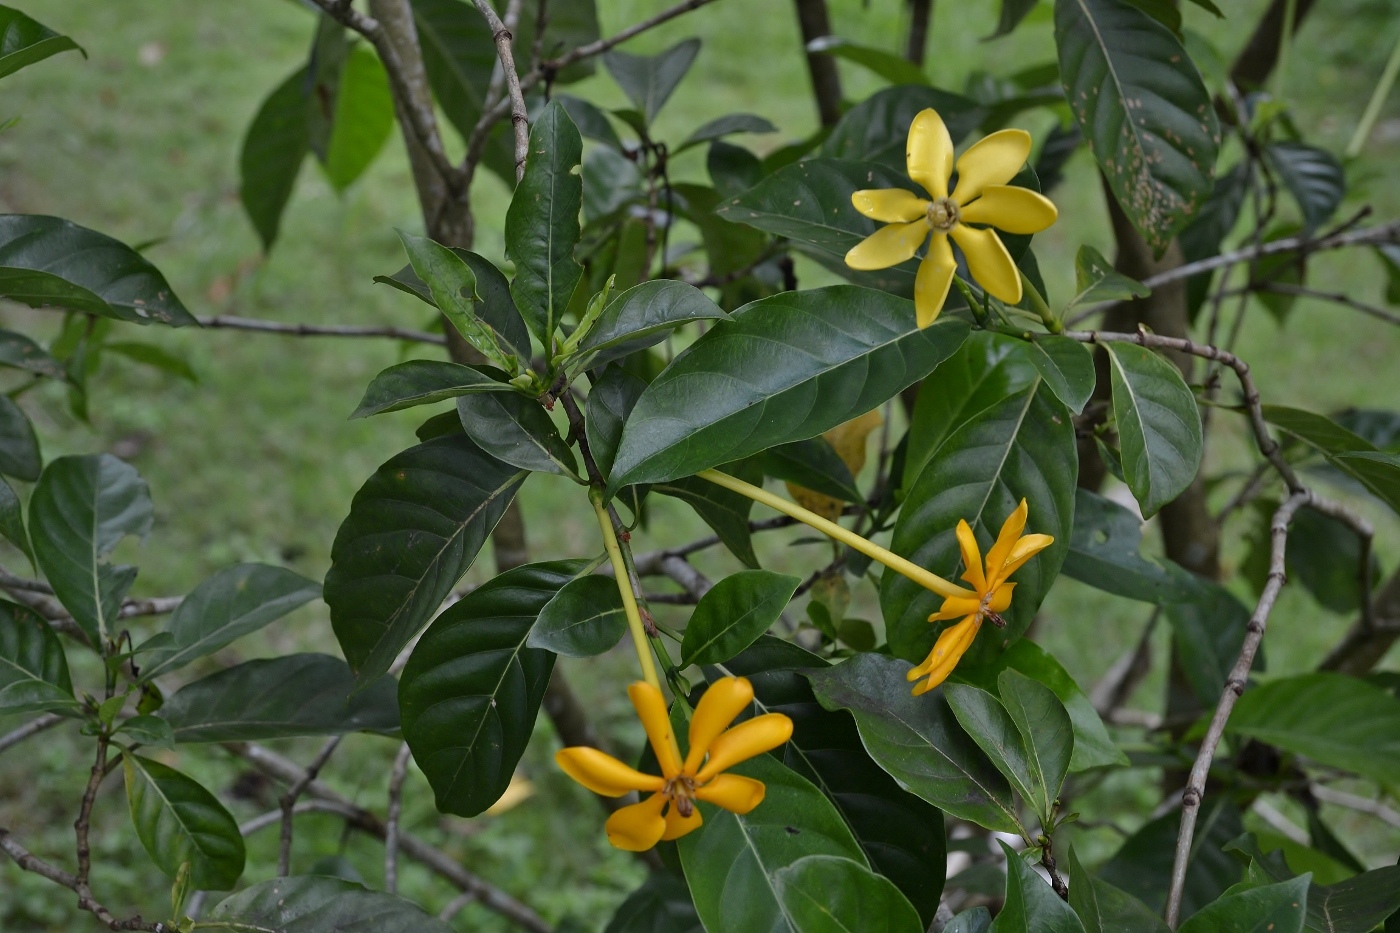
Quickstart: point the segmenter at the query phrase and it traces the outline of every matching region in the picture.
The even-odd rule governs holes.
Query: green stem
[[[628,570],[610,519],[601,501],[601,495],[595,491],[589,495],[604,539],[605,547],[612,567],[644,679],[648,683],[660,690],[660,683],[651,653],[647,648],[649,640],[643,624],[630,581]]]
[[[1064,326],[1058,319],[1044,298],[1023,271],[1018,270],[1022,283],[1024,292],[1041,322],[1051,333],[1058,334],[1063,332]]]
[[[1274,86],[1273,93],[1276,100],[1282,100],[1296,24],[1296,12],[1297,0],[1286,0],[1281,32],[1278,57],[1274,77]]]
[[[1365,109],[1355,132],[1345,151],[1345,156],[1349,159],[1359,155],[1381,113],[1384,104],[1400,75],[1400,35],[1397,35],[1395,43],[1381,76]]]

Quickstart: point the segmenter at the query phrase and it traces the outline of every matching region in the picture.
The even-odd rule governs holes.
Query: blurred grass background
[[[22,117],[0,136],[0,210],[64,216],[132,243],[160,240],[149,252],[193,312],[300,322],[430,326],[421,304],[370,281],[404,262],[393,228],[422,229],[398,132],[366,177],[339,198],[309,161],[271,256],[264,257],[238,202],[237,156],[243,132],[264,96],[304,60],[313,22],[307,8],[282,0],[210,4],[45,0],[18,5],[87,48],[87,61],[68,53],[0,82],[0,118]],[[123,544],[123,557],[142,566],[135,595],[182,594],[219,568],[244,559],[280,563],[318,580],[328,567],[330,543],[355,491],[380,462],[411,443],[421,411],[348,422],[367,380],[406,352],[392,342],[286,338],[225,331],[150,330],[122,336],[154,342],[189,360],[200,377],[195,386],[111,356],[94,385],[91,425],[73,419],[61,389],[50,386],[25,396],[49,457],[114,449],[135,463],[151,486],[158,520],[145,545]],[[404,823],[555,921],[570,915],[597,930],[644,873],[640,864],[605,845],[599,808],[549,762],[556,741],[544,718],[522,768],[536,794],[507,813],[470,820],[439,816],[421,776],[410,776]],[[629,43],[628,51],[650,54],[693,34],[706,41],[696,65],[659,120],[658,136],[677,141],[702,122],[735,110],[760,113],[782,133],[744,141],[762,151],[808,134],[816,125],[792,7],[785,0],[729,0],[684,17]],[[1284,329],[1256,307],[1240,339],[1266,400],[1325,411],[1350,405],[1400,409],[1395,336],[1383,323],[1334,306],[1300,300]],[[1335,0],[1314,10],[1301,33],[1283,89],[1309,142],[1342,151],[1399,29],[1390,0]],[[0,759],[0,821],[37,853],[65,865],[71,858],[71,822],[86,771],[87,744],[65,725]],[[937,3],[927,69],[938,85],[959,91],[972,70],[1005,75],[1053,58],[1049,4],[1042,4],[1012,37],[982,43],[995,26],[996,4]],[[1148,607],[1104,596],[1065,578],[1046,602],[1037,636],[1087,689],[1138,636]],[[131,834],[119,780],[110,780],[98,800],[94,887],[113,910],[160,916],[166,887]],[[1081,150],[1056,194],[1062,221],[1036,242],[1052,295],[1063,299],[1073,283],[1073,253],[1085,241],[1112,255],[1102,196],[1091,159]],[[1350,622],[1290,587],[1275,612],[1267,644],[1271,672],[1310,669]],[[595,536],[585,502],[562,479],[534,477],[523,499],[534,557],[570,555]],[[0,870],[0,929],[19,932],[97,929],[66,892],[7,863]],[[642,740],[618,687],[632,675],[627,646],[589,664],[562,662],[600,729],[635,749]],[[1400,215],[1400,191],[1385,182],[1400,152],[1400,101],[1396,95],[1349,175],[1352,191],[1342,213],[1372,203],[1381,219]],[[382,883],[382,845],[343,831],[336,817],[309,815],[298,818],[294,872],[336,868],[318,860],[341,857],[372,886]],[[183,747],[167,758],[220,792],[241,821],[273,808],[279,792],[215,749]],[[318,603],[223,651],[206,668],[289,651],[337,651],[324,606]],[[354,735],[334,760],[326,779],[365,805],[382,809],[394,742]],[[1222,73],[1265,5],[1263,0],[1223,1],[1224,22],[1185,4],[1186,22],[1218,59],[1202,58],[1203,71]],[[904,40],[904,5],[896,0],[832,0],[837,34],[894,51]],[[1157,801],[1154,772],[1121,773],[1075,803],[1089,818],[1115,819],[1130,830]],[[1374,256],[1350,251],[1316,258],[1311,283],[1380,303],[1384,279]],[[500,260],[507,188],[488,175],[478,180],[478,251]],[[1374,864],[1393,862],[1400,837],[1348,812],[1327,810],[1336,827]],[[706,531],[684,506],[661,499],[639,550],[690,539]],[[605,35],[668,5],[664,0],[605,0],[598,5]],[[759,543],[766,565],[806,573],[826,553],[787,547],[788,535]],[[400,891],[436,910],[453,895],[446,885],[406,861]],[[276,866],[275,829],[251,837],[248,880],[270,878]],[[57,333],[58,316],[5,306],[4,324],[38,336]],[[1242,433],[1220,413],[1213,464],[1239,461]],[[1109,855],[1119,838],[1111,830],[1074,833],[1086,862]],[[610,79],[601,75],[569,90],[606,106],[624,101]],[[856,101],[881,86],[870,74],[842,63],[846,97]],[[673,180],[704,180],[703,148],[676,160]],[[455,921],[460,930],[501,930],[499,919],[470,906]],[[1393,566],[1397,525],[1386,521],[1379,542],[1384,565]],[[872,588],[856,587],[854,614],[877,619]],[[696,563],[716,576],[738,565],[712,551]],[[1159,674],[1140,689],[1137,706],[1158,709]],[[288,740],[273,746],[305,761],[318,742]],[[804,286],[829,281],[815,266],[798,266]],[[1227,560],[1239,561],[1241,527],[1233,525]],[[1023,124],[1040,135],[1051,119],[1039,113]],[[94,665],[75,663],[75,677],[91,684]],[[21,571],[24,558],[7,551],[6,566]],[[489,577],[486,553],[470,579]]]

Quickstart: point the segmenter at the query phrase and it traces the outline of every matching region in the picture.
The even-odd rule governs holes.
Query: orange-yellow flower
[[[645,774],[592,747],[568,747],[556,753],[556,763],[573,779],[598,794],[616,798],[634,790],[651,795],[612,814],[604,826],[611,844],[628,851],[646,851],[659,841],[677,839],[702,825],[702,816],[694,801],[704,801],[741,815],[749,812],[762,802],[766,790],[763,782],[724,771],[732,766],[785,743],[792,734],[792,722],[786,715],[774,713],[757,716],[729,729],[730,724],[753,700],[753,687],[746,678],[726,677],[711,684],[696,708],[689,728],[689,753],[682,760],[660,689],[638,680],[627,689],[661,768],[662,776]]]
[[[949,675],[974,641],[983,620],[990,617],[996,625],[1005,625],[999,614],[1009,608],[1015,584],[1007,582],[1008,578],[1036,554],[1053,543],[1053,536],[1041,534],[1022,535],[1028,516],[1027,503],[1023,498],[1018,507],[1005,522],[984,563],[973,531],[965,520],[960,520],[956,532],[966,571],[961,578],[973,586],[962,595],[946,597],[941,609],[929,617],[928,621],[936,622],[960,619],[958,623],[943,631],[925,661],[908,672],[908,681],[923,680],[913,688],[913,694],[919,695],[939,686]]]
[[[988,293],[1011,305],[1022,301],[1021,274],[992,226],[1011,234],[1032,234],[1050,227],[1058,216],[1054,204],[1040,193],[1008,184],[1023,166],[1031,150],[1031,136],[1021,129],[1005,129],[992,133],[966,150],[956,161],[958,181],[950,196],[948,184],[954,168],[954,147],[947,128],[935,110],[926,108],[911,122],[906,151],[908,175],[932,196],[928,201],[903,188],[859,190],[852,194],[852,204],[864,216],[887,224],[847,252],[845,263],[856,270],[881,270],[908,261],[928,239],[929,247],[915,278],[915,302],[918,327],[927,327],[936,319],[946,301],[957,267],[948,237],[960,246],[972,278]]]

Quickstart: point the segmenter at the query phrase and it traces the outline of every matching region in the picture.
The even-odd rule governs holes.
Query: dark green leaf
[[[22,506],[18,497],[8,482],[0,478],[0,537],[4,537],[27,557],[34,566],[34,556],[24,522]]]
[[[984,660],[999,650],[1003,642],[1024,632],[1064,561],[1072,528],[1077,455],[1072,417],[1039,378],[1030,386],[969,417],[941,444],[907,493],[892,538],[893,551],[950,580],[959,577],[961,558],[954,531],[959,521],[966,520],[987,549],[1023,497],[1029,508],[1027,532],[1051,534],[1056,541],[1015,573],[1016,592],[1010,609],[1003,613],[1008,629],[986,626],[968,660]],[[926,622],[942,603],[941,598],[897,573],[885,573],[881,581],[881,601],[890,647],[896,656],[921,662],[931,648],[940,628]]]
[[[37,480],[43,467],[42,456],[37,435],[30,420],[20,407],[6,395],[0,397],[0,473],[30,482]]]
[[[609,484],[612,491],[626,484],[678,478],[781,444],[811,437],[875,407],[925,375],[954,351],[967,334],[966,324],[947,317],[922,331],[915,326],[910,302],[886,294],[850,286],[835,286],[808,291],[783,293],[748,305],[724,325],[714,327],[677,357],[645,391],[628,419]]]
[[[15,9],[0,6],[0,79],[27,66],[64,51],[77,50],[86,58],[88,54],[69,37],[56,32]]]
[[[251,933],[255,930],[275,929],[287,933],[450,933],[452,927],[428,914],[411,902],[392,895],[366,889],[355,882],[324,876],[279,877],[251,886],[216,905],[199,927],[217,933]]]
[[[642,379],[619,366],[613,366],[605,369],[593,386],[587,398],[585,425],[590,452],[600,472],[605,476],[611,471],[613,461],[626,419],[647,385]]]
[[[38,215],[0,214],[0,296],[35,307],[54,306],[140,324],[155,322],[178,326],[196,323],[160,272],[136,251],[112,238],[60,218]]]
[[[1207,798],[1198,817],[1183,893],[1182,916],[1189,917],[1216,899],[1228,888],[1240,880],[1242,872],[1237,862],[1222,848],[1244,831],[1239,812],[1226,796]],[[1155,913],[1160,913],[1165,905],[1180,822],[1180,811],[1173,811],[1147,823],[1126,840],[1115,855],[1098,871],[1102,880],[1139,899]]]
[[[1228,724],[1230,730],[1304,756],[1318,764],[1345,769],[1386,784],[1400,771],[1400,701],[1384,690],[1361,679],[1330,672],[1319,672],[1275,680],[1248,690],[1239,700]]]
[[[1180,665],[1203,708],[1213,708],[1217,702],[1244,640],[1250,613],[1248,608],[1229,591],[1217,584],[1191,577],[1185,571],[1177,571],[1174,575],[1184,598],[1166,605],[1165,612],[1174,632],[1174,642],[1180,657]]]
[[[194,780],[162,763],[127,753],[122,756],[129,807],[138,838],[156,865],[169,877],[175,877],[183,864],[189,863],[189,884],[197,889],[226,890],[233,888],[243,871],[245,860],[244,844],[236,822],[215,796]]]
[[[1069,306],[1110,301],[1123,301],[1146,297],[1151,291],[1147,286],[1116,271],[1111,263],[1094,247],[1086,244],[1080,247],[1075,259],[1076,293]]]
[[[498,60],[489,25],[473,6],[460,0],[411,0],[424,65],[434,96],[449,121],[464,139],[470,137],[481,115],[484,97]],[[503,123],[489,138],[483,164],[509,184],[515,183],[512,147],[507,126]],[[528,50],[530,44],[520,44],[518,35],[516,48]]]
[[[777,132],[778,128],[765,118],[752,113],[732,113],[712,120],[704,124],[691,133],[681,145],[670,151],[672,155],[701,144],[721,139],[722,137],[739,133],[750,133],[765,134]]]
[[[545,604],[528,636],[526,644],[529,648],[546,650],[569,657],[582,658],[602,654],[617,645],[627,630],[627,620],[616,580],[608,576],[588,575],[568,582]]]
[[[1022,736],[1005,707],[995,694],[978,688],[957,683],[949,683],[942,688],[944,697],[963,729],[986,754],[1000,773],[1006,777],[1021,798],[1031,805],[1044,823],[1049,811],[1046,791],[1034,767]]]
[[[801,578],[760,570],[746,570],[724,577],[700,599],[685,630],[681,653],[681,667],[697,664],[718,664],[730,659],[749,646],[777,620],[801,582]]]
[[[140,675],[147,680],[176,669],[198,658],[209,655],[240,637],[258,630],[321,595],[321,585],[284,568],[252,563],[238,565],[221,571],[202,583],[183,600],[173,613],[165,631],[173,638],[168,645],[144,654]]]
[[[24,370],[33,374],[46,376],[57,379],[65,379],[67,374],[62,364],[31,339],[23,334],[0,329],[0,365]]]
[[[578,128],[582,136],[599,142],[620,154],[623,150],[623,146],[605,112],[590,102],[570,95],[560,94],[554,97],[563,107]]]
[[[394,127],[394,106],[386,73],[376,54],[367,45],[359,44],[350,50],[340,77],[331,132],[325,163],[326,173],[336,191],[343,191],[361,176],[373,161],[389,137]]]
[[[1264,150],[1265,157],[1297,203],[1303,216],[1303,234],[1309,237],[1335,213],[1346,191],[1345,177],[1342,165],[1332,154],[1320,148],[1293,141],[1281,141],[1267,145]]]
[[[404,736],[434,793],[438,810],[473,817],[491,806],[505,791],[529,739],[555,661],[554,653],[526,646],[526,640],[542,609],[583,565],[578,560],[531,564],[500,574],[443,612],[418,642],[403,672],[399,693]]]
[[[893,85],[930,85],[929,80],[918,65],[894,53],[848,40],[838,36],[826,35],[814,39],[806,45],[807,53],[824,53],[861,65]]]
[[[1329,885],[1321,885],[1313,881],[1308,886],[1305,929],[1319,933],[1371,933],[1400,907],[1400,866],[1393,865],[1370,871],[1358,868],[1361,873]],[[1227,851],[1238,853],[1251,865],[1249,879],[1279,882],[1289,880],[1296,875],[1280,851],[1263,854],[1253,834],[1246,834],[1225,847]]]
[[[727,549],[747,567],[758,568],[758,559],[753,549],[749,525],[749,516],[753,503],[747,497],[696,477],[687,477],[653,485],[652,491],[686,501],[719,537]],[[727,470],[742,479],[756,483],[762,481],[761,472],[750,461],[740,465],[730,465]]]
[[[468,343],[490,361],[514,373],[518,365],[504,346],[493,328],[476,313],[477,300],[475,275],[466,261],[452,250],[425,237],[419,237],[400,230],[399,235],[414,272],[427,286],[436,306]]]
[[[389,367],[377,375],[367,388],[365,394],[351,419],[400,410],[479,392],[511,392],[514,388],[478,369],[450,362],[431,360],[412,360]]]
[[[603,57],[605,67],[648,123],[652,121],[688,71],[700,49],[701,44],[699,39],[687,39],[655,56],[639,56],[616,50],[609,51]]]
[[[823,144],[819,155],[825,158],[879,163],[895,172],[902,182],[898,187],[909,187],[913,184],[907,179],[905,153],[909,126],[918,113],[927,108],[936,109],[944,121],[955,144],[976,128],[985,116],[985,111],[970,99],[940,89],[911,84],[879,90],[846,112]],[[871,183],[858,183],[846,188],[848,201],[849,192],[857,188],[895,187],[877,176]],[[927,193],[913,186],[922,198]]]
[[[1226,895],[1219,900],[1204,907],[1180,927],[1181,933],[1301,933],[1306,913],[1309,876],[1304,876],[1290,881],[1249,889]]]
[[[386,462],[357,493],[332,547],[332,566],[326,578],[324,593],[337,639],[352,666],[367,683],[386,672],[398,654],[430,618],[472,562],[527,475],[486,454],[461,434],[441,437],[413,447]]]
[[[510,291],[527,324],[545,347],[547,356],[552,353],[554,333],[581,277],[582,269],[572,255],[580,237],[579,216],[582,204],[582,178],[578,172],[583,144],[577,129],[560,103],[551,102],[533,123],[524,175],[516,189],[505,222],[506,253],[517,269]]]
[[[1324,606],[1338,613],[1357,611],[1360,603],[1360,542],[1354,530],[1343,522],[1312,509],[1303,509],[1295,514],[1288,539],[1286,569],[1290,580],[1297,580]],[[1381,567],[1373,552],[1367,565],[1371,581],[1380,579]]]
[[[1192,483],[1200,466],[1203,449],[1201,419],[1195,399],[1176,367],[1162,356],[1135,344],[1111,343],[1106,345],[1111,365],[1113,411],[1117,427],[1127,483],[1142,508],[1144,517],[1150,517]]]
[[[116,731],[125,740],[149,747],[170,748],[175,742],[173,730],[168,721],[156,715],[139,715],[121,722]]]
[[[697,288],[675,280],[655,280],[630,288],[611,300],[578,346],[578,353],[586,368],[596,367],[657,343],[678,326],[697,320],[727,321],[729,317]]]
[[[1143,523],[1133,511],[1107,498],[1083,489],[1076,489],[1074,523],[1069,547],[1062,570],[1064,574],[1098,589],[1128,598],[1156,604],[1188,598],[1190,594],[1180,584],[1180,579],[1141,553]]]
[[[749,149],[717,140],[708,149],[706,163],[707,172],[717,193],[726,198],[734,198],[755,185],[762,179],[761,161]]]
[[[109,454],[61,457],[48,465],[35,488],[30,504],[31,534],[36,560],[62,603],[95,647],[116,635],[118,611],[136,575],[136,567],[110,565],[105,558],[126,535],[144,536],[152,527],[153,509],[147,486],[134,468]]]
[[[1055,35],[1066,99],[1117,200],[1146,242],[1160,252],[1210,195],[1220,132],[1210,95],[1184,47],[1171,30],[1136,7],[1121,0],[1055,0]]]
[[[612,215],[628,204],[640,201],[644,198],[640,172],[635,163],[619,152],[606,147],[595,147],[582,161],[584,222],[591,224],[600,219]]]
[[[977,907],[958,914],[944,929],[944,933],[987,933],[991,930],[992,918],[986,907]]]
[[[994,38],[1011,33],[1032,9],[1036,6],[1037,0],[1001,0],[1001,8],[997,27],[995,31],[989,38]]]
[[[278,236],[282,214],[291,196],[304,158],[311,148],[312,138],[311,104],[307,93],[312,83],[308,78],[306,68],[298,68],[264,100],[247,131],[240,155],[240,194],[244,208],[260,238],[265,251],[269,250]]]
[[[960,727],[941,689],[913,698],[905,674],[911,667],[905,662],[875,654],[861,654],[833,668],[807,674],[818,699],[826,709],[848,709],[854,714],[864,745],[871,756],[904,787],[951,814],[999,831],[1021,832],[1010,787],[991,762]]]
[[[510,284],[495,265],[483,257],[470,251],[454,247],[449,250],[467,264],[475,279],[475,303],[472,309],[477,318],[494,332],[504,350],[523,360],[530,357],[530,335],[510,293]],[[373,280],[412,295],[437,308],[430,288],[418,275],[410,263],[391,276],[375,276]]]
[[[1037,795],[1027,798],[1039,808],[1044,817],[1043,825],[1047,825],[1070,767],[1074,744],[1073,725],[1067,710],[1050,688],[1008,667],[998,676],[1000,698],[1021,736],[1027,755],[1027,762]]]
[[[1070,338],[1056,335],[1034,335],[1026,347],[1027,354],[1046,384],[1074,414],[1080,414],[1092,395],[1095,385],[1096,377],[1092,353],[1084,344]]]
[[[600,27],[595,0],[553,0],[548,7],[544,34],[539,47],[545,59],[557,59],[579,47],[592,44],[600,39]],[[555,85],[576,82],[595,74],[596,67],[592,57],[586,57],[558,71],[554,79]],[[531,14],[522,16],[516,28],[516,48],[524,50],[534,48],[535,16]]]
[[[1358,451],[1337,455],[1332,462],[1359,481],[1370,491],[1396,512],[1400,512],[1400,456],[1382,452]]]
[[[1004,906],[991,926],[989,933],[1084,933],[1084,927],[1069,904],[1059,898],[1047,882],[1040,877],[1027,863],[1025,859],[1003,841],[998,840],[1007,861],[1007,876]]]
[[[1169,933],[1169,929],[1161,918],[1135,897],[1094,876],[1083,868],[1073,848],[1069,848],[1067,860],[1069,879],[1069,903],[1081,921],[1087,933]]]
[[[325,654],[294,654],[245,662],[186,685],[165,701],[160,714],[171,723],[178,743],[255,741],[296,736],[331,735],[357,731],[388,733],[398,730],[399,718],[393,677],[383,677],[356,691],[356,677],[343,660]]]
[[[1249,177],[1243,164],[1235,166],[1215,180],[1211,195],[1203,204],[1190,223],[1181,230],[1178,237],[1185,261],[1193,262],[1219,254],[1224,242],[1236,225],[1246,195],[1250,188]],[[1187,280],[1188,306],[1193,318],[1207,297],[1213,273],[1195,275]]]
[[[464,395],[457,399],[457,409],[467,435],[490,455],[525,470],[546,472],[577,477],[578,463],[572,451],[565,443],[548,414],[537,400],[515,393],[490,392]]]
[[[1065,166],[1071,157],[1078,149],[1083,140],[1077,124],[1072,123],[1067,127],[1054,125],[1043,141],[1038,154],[1033,164],[1033,170],[1040,181],[1043,193],[1048,193],[1063,181]]]
[[[778,897],[791,930],[812,933],[922,933],[924,926],[911,904],[891,881],[852,859],[831,855],[809,855],[774,873]]]
[[[828,442],[821,436],[772,448],[759,456],[765,474],[846,502],[860,502],[862,496],[848,467]]]
[[[30,609],[0,600],[0,712],[5,715],[71,707],[76,705],[63,647],[49,624]]]
[[[113,352],[139,363],[185,380],[193,384],[199,384],[198,375],[187,360],[157,345],[141,342],[120,341],[103,343],[101,348],[103,352]]]
[[[865,856],[837,812],[815,786],[770,756],[762,755],[729,770],[762,781],[767,788],[763,803],[743,817],[702,802],[703,828],[682,837],[678,844],[697,912],[707,930],[723,930],[727,933],[768,933],[775,930],[801,930],[778,895],[776,873],[807,855],[841,856],[865,865]]]
[[[669,871],[654,871],[619,907],[603,933],[705,933],[697,915],[685,882]]]

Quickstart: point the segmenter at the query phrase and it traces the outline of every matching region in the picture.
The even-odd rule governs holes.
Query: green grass
[[[398,136],[362,181],[338,198],[313,166],[305,168],[275,251],[264,258],[238,203],[237,155],[242,133],[264,95],[304,60],[311,19],[299,5],[273,0],[212,4],[46,0],[20,6],[86,46],[88,61],[66,54],[0,82],[0,118],[22,115],[20,124],[0,134],[0,210],[61,215],[134,243],[165,238],[148,252],[192,310],[290,321],[429,326],[422,305],[369,280],[403,264],[394,228],[422,228]],[[96,382],[91,426],[75,421],[58,389],[37,390],[25,399],[50,456],[124,447],[152,486],[158,522],[147,543],[123,553],[140,564],[139,595],[183,593],[215,570],[242,559],[283,563],[315,579],[325,574],[333,535],[355,490],[380,462],[410,443],[418,413],[347,421],[368,379],[404,352],[390,342],[289,339],[233,332],[128,330],[127,339],[150,340],[187,357],[201,376],[196,387],[111,358]],[[521,769],[535,784],[536,795],[504,815],[467,820],[440,816],[420,775],[410,778],[404,823],[556,920],[570,913],[596,929],[641,875],[641,866],[603,842],[600,809],[551,765],[554,736],[544,720]],[[661,138],[678,139],[707,119],[742,109],[769,117],[782,133],[751,141],[762,150],[809,133],[816,124],[790,3],[729,1],[664,26],[628,47],[650,53],[693,34],[706,40],[694,70],[659,120]],[[1336,307],[1301,301],[1283,330],[1255,308],[1239,344],[1268,400],[1323,410],[1349,405],[1400,409],[1400,381],[1390,376],[1396,338],[1383,324]],[[1303,32],[1286,85],[1310,139],[1340,151],[1383,63],[1395,25],[1385,0],[1353,0],[1320,8]],[[0,759],[0,822],[39,853],[71,867],[71,821],[85,771],[86,743],[65,726]],[[1135,640],[1147,610],[1065,580],[1045,604],[1037,635],[1087,687]],[[973,69],[1005,74],[1053,57],[1046,3],[1012,38],[982,43],[994,26],[995,4],[937,4],[928,73],[954,90]],[[114,909],[158,915],[165,884],[133,842],[116,780],[98,798],[95,887]],[[1090,158],[1079,155],[1057,195],[1063,221],[1036,242],[1052,296],[1069,292],[1074,251],[1082,241],[1111,251],[1101,194]],[[538,558],[572,554],[595,537],[587,507],[566,482],[541,476],[524,497],[532,550]],[[1271,671],[1306,670],[1350,622],[1290,590],[1275,613],[1268,644]],[[64,892],[11,866],[0,868],[0,927],[18,932],[97,929]],[[642,741],[617,687],[633,673],[625,648],[596,662],[564,664],[600,728],[631,749]],[[335,818],[311,815],[299,821],[294,871],[309,871],[320,857],[344,855],[372,886],[382,882],[382,847],[363,836],[343,836]],[[220,791],[241,820],[273,808],[277,794],[214,750],[183,748],[165,757]],[[317,604],[222,652],[204,668],[295,650],[336,651],[324,607]],[[382,808],[393,743],[358,735],[349,739],[326,778],[364,805]],[[1397,156],[1398,95],[1352,178],[1377,215],[1400,215],[1400,195],[1383,174]],[[833,2],[837,33],[893,50],[902,30],[899,3]],[[1358,252],[1318,257],[1313,280],[1379,302],[1383,283],[1374,258]],[[1119,816],[1151,807],[1153,788],[1137,773],[1117,777],[1077,803],[1088,816]],[[1233,56],[1264,0],[1234,3],[1224,24],[1187,4],[1187,24],[1219,42],[1221,61]],[[507,189],[489,177],[478,188],[478,249],[499,259]],[[702,528],[675,503],[660,502],[639,548],[685,540]],[[1337,810],[1328,817],[1375,862],[1393,861],[1398,839]],[[805,573],[819,558],[776,537],[759,545],[766,564]],[[408,863],[401,891],[435,908],[451,897],[446,886]],[[606,34],[666,5],[658,0],[601,3]],[[248,879],[269,878],[275,868],[275,829],[251,838]],[[56,316],[6,307],[5,325],[48,337],[57,331]],[[619,89],[602,76],[569,89],[605,104],[621,104]],[[856,100],[880,86],[872,76],[843,64],[847,96]],[[1078,833],[1087,862],[1111,852],[1112,833]],[[501,929],[492,913],[470,906],[456,923],[463,930]],[[1245,435],[1236,423],[1211,459],[1237,463]],[[673,179],[704,179],[703,154],[678,158]],[[737,565],[716,551],[696,562],[716,576]],[[1138,694],[1144,708],[1157,708],[1162,679],[1156,674]],[[856,614],[877,618],[870,586],[855,591]],[[1396,525],[1382,524],[1381,555],[1393,564]],[[316,741],[274,743],[304,761]],[[804,263],[798,273],[806,286],[827,281],[824,273]],[[76,676],[91,685],[94,665],[77,664]],[[1026,126],[1040,133],[1048,119],[1038,114]]]

